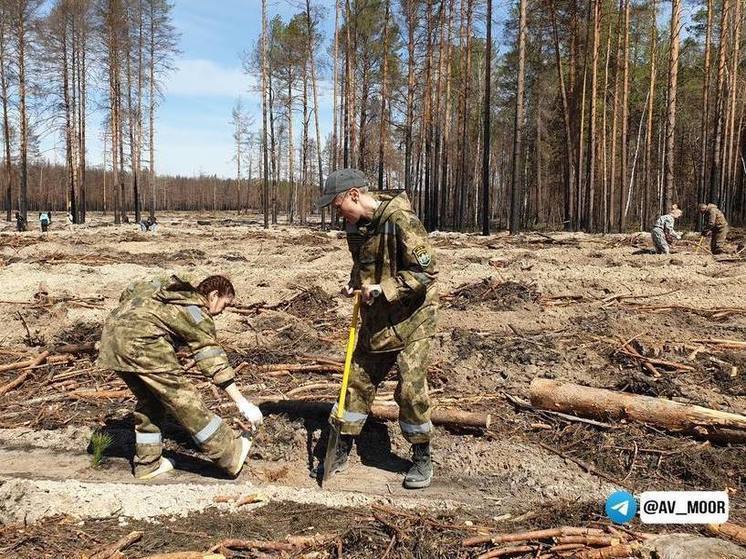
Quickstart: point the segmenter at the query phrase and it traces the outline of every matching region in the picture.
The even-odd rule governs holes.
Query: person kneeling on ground
[[[155,233],[158,226],[156,218],[154,216],[150,216],[145,220],[139,222],[140,227],[142,232],[151,232]]]
[[[674,230],[674,221],[682,216],[682,211],[674,203],[670,212],[659,217],[656,222],[651,232],[651,235],[657,254],[670,254],[670,248],[669,244],[672,244],[674,239],[680,240],[682,235]]]
[[[702,232],[703,237],[711,234],[711,253],[715,255],[724,253],[723,244],[726,239],[729,228],[727,221],[722,211],[714,204],[699,204],[699,212],[705,216],[704,226]]]
[[[16,230],[19,232],[26,231],[27,229],[27,223],[26,218],[23,217],[20,212],[16,212],[15,214],[16,222]]]
[[[250,448],[250,440],[238,434],[207,408],[195,387],[184,375],[176,354],[175,344],[180,342],[187,345],[199,370],[227,393],[254,428],[262,424],[263,418],[261,411],[241,394],[234,380],[234,371],[225,352],[217,341],[213,316],[219,315],[235,296],[234,286],[224,276],[209,276],[196,287],[173,276],[166,283],[156,280],[133,283],[121,295],[118,306],[107,319],[103,330],[97,366],[115,371],[124,381],[136,397],[134,474],[138,479],[150,479],[173,469],[172,462],[162,457],[162,425],[164,412],[168,412],[186,429],[203,452],[230,476],[237,476],[244,464]]]
[[[423,488],[430,485],[433,473],[430,446],[432,431],[430,403],[427,382],[427,357],[435,331],[437,314],[436,265],[426,230],[413,211],[406,193],[392,191],[368,193],[368,180],[362,172],[354,169],[343,169],[330,173],[317,206],[324,207],[332,204],[347,222],[347,239],[353,262],[350,280],[342,289],[343,294],[350,297],[359,289],[362,297],[361,325],[353,359],[346,399],[348,406],[343,415],[337,462],[345,465],[353,444],[353,436],[359,435],[370,411],[378,385],[396,364],[399,374],[395,398],[399,406],[399,422],[403,435],[412,445],[412,465],[405,477],[404,486],[408,488]]]
[[[51,222],[51,217],[49,212],[40,212],[39,215],[40,227],[42,232],[47,232],[49,226]]]

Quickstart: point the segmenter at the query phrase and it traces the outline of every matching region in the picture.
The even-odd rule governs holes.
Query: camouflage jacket
[[[217,341],[214,321],[206,311],[207,300],[198,292],[174,290],[180,283],[176,276],[165,282],[158,280],[137,282],[130,285],[121,295],[118,307],[112,311],[104,325],[97,364],[101,367],[117,371],[141,373],[169,372],[180,370],[181,366],[176,355],[175,346],[184,344],[189,348],[200,371],[212,379],[215,384],[225,387],[234,380],[234,372],[224,351]]]
[[[722,228],[728,225],[724,215],[720,209],[714,204],[708,204],[706,213],[705,214],[704,227],[703,232],[708,232],[715,228]]]
[[[380,203],[371,220],[347,225],[347,241],[353,259],[350,286],[358,290],[362,285],[381,284],[382,294],[370,305],[361,305],[361,325],[358,344],[367,351],[380,352],[401,350],[406,344],[434,335],[437,316],[437,293],[435,287],[437,273],[436,262],[425,229],[413,211],[406,193],[377,192],[370,194]]]
[[[654,229],[659,229],[668,237],[669,235],[677,239],[681,239],[682,235],[674,230],[674,217],[670,214],[665,214],[660,216],[655,222]]]

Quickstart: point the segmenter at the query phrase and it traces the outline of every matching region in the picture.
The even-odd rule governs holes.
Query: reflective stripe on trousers
[[[161,444],[162,440],[162,436],[161,433],[143,433],[135,431],[135,444]]]
[[[222,348],[213,346],[204,348],[194,353],[193,358],[197,362],[213,357],[221,356],[226,354]]]
[[[199,444],[202,444],[211,438],[215,434],[222,424],[222,420],[218,415],[213,415],[208,424],[193,436],[194,440]]]
[[[346,423],[351,423],[362,424],[367,420],[368,414],[359,413],[357,412],[345,411],[342,417],[342,421]],[[337,418],[338,404],[335,403],[332,409],[331,413],[331,417]]]
[[[411,424],[400,420],[399,422],[402,432],[406,434],[426,434],[431,432],[433,427],[431,420],[423,424]]]

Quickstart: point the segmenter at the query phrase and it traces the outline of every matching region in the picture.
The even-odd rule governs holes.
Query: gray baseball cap
[[[368,179],[362,171],[356,169],[349,168],[333,171],[327,178],[324,187],[323,193],[317,201],[315,205],[318,210],[329,205],[337,195],[353,188],[366,188],[370,185]]]

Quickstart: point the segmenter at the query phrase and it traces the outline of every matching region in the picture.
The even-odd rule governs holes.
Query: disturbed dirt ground
[[[746,350],[705,346],[695,341],[706,337],[746,341],[746,264],[733,255],[742,248],[743,233],[734,231],[731,256],[715,260],[690,237],[670,256],[650,255],[647,235],[526,234],[515,237],[433,233],[442,302],[439,330],[432,352],[429,378],[434,406],[492,415],[489,430],[437,427],[433,444],[436,477],[431,488],[413,493],[401,488],[401,479],[408,466],[408,447],[394,423],[368,422],[349,471],[320,490],[308,469],[318,459],[324,416],[297,413],[292,405],[264,404],[266,423],[253,442],[250,464],[237,480],[225,480],[202,459],[176,425],[167,425],[168,451],[180,469],[166,480],[147,484],[133,481],[130,470],[133,400],[117,376],[94,368],[95,354],[81,354],[34,368],[24,382],[0,398],[0,557],[78,557],[133,530],[143,530],[143,538],[124,552],[127,558],[187,549],[206,549],[223,538],[282,539],[287,535],[336,534],[336,539],[317,557],[335,557],[340,544],[348,557],[472,557],[476,552],[460,547],[460,541],[482,527],[501,532],[603,522],[603,501],[612,490],[729,490],[732,521],[746,523],[746,453],[743,446],[720,445],[636,424],[590,425],[523,408],[531,380],[538,377],[666,398],[746,414]],[[50,233],[13,233],[7,223],[0,226],[0,365],[31,357],[46,347],[97,341],[107,314],[130,281],[173,274],[196,281],[214,272],[229,276],[237,289],[236,307],[217,318],[218,333],[238,370],[238,381],[246,396],[263,401],[284,399],[333,402],[340,377],[334,364],[325,371],[296,371],[287,366],[342,361],[351,303],[335,295],[349,274],[349,257],[343,235],[313,226],[278,226],[265,232],[255,216],[163,214],[157,234],[140,233],[134,225],[112,226],[100,215],[71,232],[54,222]],[[657,377],[617,349],[628,339],[642,355],[683,364],[686,370],[660,369]],[[237,418],[231,403],[193,371],[187,371],[211,407],[234,422]],[[95,431],[107,432],[113,439],[101,466],[91,466],[90,436]],[[395,375],[378,391],[381,402],[392,401]],[[0,387],[19,377],[19,371],[0,372]],[[256,496],[261,502],[238,505],[246,496]],[[384,513],[374,507],[382,504],[400,511]]]

